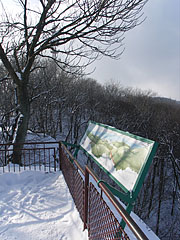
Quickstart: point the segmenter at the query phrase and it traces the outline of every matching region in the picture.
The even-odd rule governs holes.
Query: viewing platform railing
[[[61,164],[61,169],[73,198],[76,206],[80,214],[81,218],[84,223],[84,229],[88,228],[88,233],[89,239],[93,240],[98,239],[111,239],[115,240],[126,239],[130,239],[127,234],[121,226],[120,223],[115,216],[111,209],[108,205],[103,197],[103,192],[115,208],[117,212],[122,218],[126,223],[134,235],[138,240],[148,240],[147,236],[144,233],[129,215],[121,204],[113,195],[103,182],[99,182],[99,178],[89,166],[86,166],[84,171],[77,161],[72,155],[69,151],[64,144],[61,144],[60,156]],[[90,176],[97,183],[101,191],[98,191],[94,184],[90,180]]]
[[[23,149],[20,149],[21,153],[21,161],[19,165],[13,163],[12,155],[13,153],[13,144],[0,144],[0,165],[5,173],[5,171],[12,172],[26,170],[54,171],[61,170],[73,199],[77,209],[84,224],[84,230],[88,228],[88,235],[90,240],[111,240],[130,239],[125,231],[121,226],[118,218],[122,218],[126,223],[134,235],[139,240],[146,240],[148,239],[143,232],[125,210],[119,201],[114,196],[106,186],[98,177],[91,168],[87,165],[84,170],[64,144],[60,142],[31,142],[29,143],[24,143]],[[116,212],[112,211],[112,205]]]
[[[0,144],[0,167],[4,168],[2,169],[4,173],[6,168],[7,169],[9,169],[5,171],[12,172],[13,170],[13,172],[25,170],[29,169],[30,170],[42,170],[46,172],[55,171],[60,168],[59,163],[60,163],[59,159],[59,155],[60,143],[58,142],[29,142],[23,144],[23,148],[21,148],[17,149],[21,152],[21,157],[18,162],[18,168],[16,165],[14,160],[13,159],[13,150],[14,146],[16,146],[19,144]]]

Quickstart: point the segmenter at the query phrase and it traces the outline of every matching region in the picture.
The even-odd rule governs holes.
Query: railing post
[[[2,152],[2,158],[3,170],[3,174],[4,172],[4,167],[3,154],[3,150]],[[6,155],[6,152],[5,153]]]
[[[61,165],[62,157],[62,149],[61,142],[59,142],[59,168],[60,172],[62,169]]]
[[[133,207],[133,205],[132,204],[128,204],[126,208],[126,212],[130,215],[131,211]],[[126,222],[122,219],[120,223],[121,227],[124,229],[126,225]],[[120,201],[121,201],[121,200],[119,197]]]
[[[84,192],[85,190],[84,205],[84,230],[87,229],[88,213],[88,196],[89,180],[89,173],[86,167],[85,170],[85,188]]]
[[[4,165],[6,166],[7,165],[7,145],[5,145],[5,164]],[[3,161],[3,158],[2,158],[2,161]],[[2,157],[3,157],[3,156]]]
[[[56,173],[56,156],[55,147],[54,150],[54,170]]]

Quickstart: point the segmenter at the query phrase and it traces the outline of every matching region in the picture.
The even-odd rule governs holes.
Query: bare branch
[[[92,61],[93,57],[95,61],[98,56],[102,55],[111,57],[117,59],[123,53],[122,47],[124,38],[123,34],[141,23],[141,11],[147,0],[107,0],[101,1],[93,0],[71,1],[71,3],[64,1],[51,0],[51,1],[38,0],[41,7],[36,10],[28,5],[28,0],[19,0],[23,12],[22,17],[20,16],[18,21],[10,22],[10,20],[0,24],[6,31],[5,37],[7,38],[12,36],[15,45],[19,47],[17,51],[26,52],[26,65],[24,71],[25,76],[29,72],[32,67],[35,60],[38,55],[48,55],[50,49],[64,56],[63,59],[71,58],[76,55],[77,62],[71,60],[67,60],[77,66],[77,63],[81,66],[81,63],[90,57],[89,65]],[[14,49],[13,45],[8,47],[9,54]],[[24,37],[22,37],[20,42],[20,34],[22,36],[22,31]],[[19,40],[17,41],[15,35],[19,36]],[[4,40],[4,46],[6,41]]]
[[[2,78],[0,78],[0,83],[4,81],[12,79],[8,76],[10,75],[7,75]]]
[[[12,80],[13,78],[18,85],[19,83],[19,79],[13,68],[6,55],[0,43],[0,58],[2,61],[4,65],[8,71],[10,75],[12,78]]]
[[[53,87],[55,88],[52,88],[47,91],[42,92],[31,98],[30,102],[31,102],[43,95],[45,95],[49,93],[55,89],[57,87]]]

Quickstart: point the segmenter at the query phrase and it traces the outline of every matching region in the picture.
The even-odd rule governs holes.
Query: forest
[[[40,0],[36,1],[24,0],[12,0],[13,12],[9,11],[9,7],[3,5],[5,1],[1,1],[0,44],[0,143],[6,142],[15,143],[13,150],[12,163],[21,163],[21,149],[26,138],[28,129],[34,132],[49,135],[58,141],[62,140],[72,143],[78,143],[83,135],[89,120],[110,125],[117,128],[158,142],[159,146],[155,157],[133,210],[141,218],[147,223],[161,239],[171,239],[175,240],[180,238],[180,148],[180,103],[169,99],[159,98],[151,91],[143,91],[136,89],[122,87],[121,84],[110,82],[101,86],[96,80],[83,75],[87,66],[104,56],[113,59],[118,59],[122,55],[125,33],[135,28],[144,22],[143,9],[148,0],[84,0],[80,1],[58,0]],[[95,165],[94,169],[103,175]],[[89,164],[94,165],[90,160]]]
[[[132,133],[158,142],[158,150],[149,171],[133,210],[139,217],[143,219],[152,230],[162,239],[179,239],[180,235],[180,230],[179,226],[180,218],[180,116],[180,103],[174,100],[157,97],[152,91],[143,91],[136,89],[122,87],[121,84],[110,82],[103,85],[99,84],[96,80],[80,75],[72,75],[61,70],[51,61],[43,61],[41,66],[45,66],[34,71],[31,75],[28,87],[31,109],[28,129],[37,133],[43,133],[51,136],[57,140],[61,140],[77,144],[81,139],[85,131],[89,120],[110,125],[118,129]],[[13,81],[9,79],[1,82],[0,95],[0,142],[12,142],[15,133],[18,116],[14,111],[17,107],[15,86]],[[0,65],[0,77],[4,76],[4,68]],[[97,166],[92,166],[98,171]]]

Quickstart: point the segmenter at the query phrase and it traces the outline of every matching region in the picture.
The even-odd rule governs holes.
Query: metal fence
[[[118,221],[114,215],[109,207],[99,193],[92,183],[90,183],[89,188],[89,204],[88,209],[89,207],[88,214],[88,221],[87,225],[89,234],[89,239],[118,239],[116,240],[123,239],[129,239],[128,235],[125,232],[121,227]]]
[[[72,162],[72,158],[70,158],[71,155],[69,151],[65,147],[63,149],[62,147],[60,151],[61,169],[63,174],[66,182],[68,186],[70,192],[72,196],[77,209],[78,209],[82,221],[84,221],[84,181],[79,171],[80,171],[81,169],[83,174],[83,170],[80,167],[78,170],[78,165],[76,165]]]
[[[90,181],[89,183],[89,174],[96,180],[98,179],[90,168],[86,166],[85,172],[82,168],[63,144],[60,152],[61,166],[62,171],[70,191],[74,200],[76,206],[79,211],[81,218],[84,222],[84,229],[88,228],[88,235],[90,240],[111,240],[129,239],[128,235],[125,232],[121,227],[119,222],[103,198],[102,195]],[[104,188],[103,192],[107,191]]]
[[[0,144],[0,167],[2,167],[3,171],[19,171],[28,169],[33,170],[56,171],[57,169],[62,170],[64,177],[81,218],[84,223],[84,229],[88,229],[88,235],[90,240],[117,240],[130,239],[123,229],[111,209],[103,198],[104,193],[114,206],[118,213],[126,223],[134,234],[139,240],[148,240],[148,239],[137,225],[124,209],[118,201],[107,188],[103,182],[99,182],[98,178],[90,167],[86,166],[84,171],[79,164],[66,147],[65,145],[59,142],[37,142],[35,143],[25,143],[21,151],[21,164],[18,165],[13,163],[12,164],[13,144]],[[89,181],[89,176],[99,183],[101,191],[99,192],[93,183]]]
[[[28,143],[24,143],[23,148],[19,149],[20,152],[21,150],[21,158],[19,159],[19,163],[17,166],[14,162],[13,159],[13,149],[16,144],[0,144],[0,167],[2,167],[4,173],[6,171],[10,172],[12,171],[14,172],[28,169],[31,170],[55,171],[60,168],[59,165],[59,144],[61,143],[55,142],[30,142]]]

